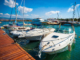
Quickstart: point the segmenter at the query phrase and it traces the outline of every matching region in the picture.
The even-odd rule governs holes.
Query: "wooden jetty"
[[[18,45],[20,44],[15,43],[13,39],[8,36],[4,31],[0,29],[0,60],[36,60],[22,48]]]

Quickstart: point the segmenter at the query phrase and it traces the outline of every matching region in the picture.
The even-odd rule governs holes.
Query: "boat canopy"
[[[23,24],[15,24],[18,26],[23,26]]]

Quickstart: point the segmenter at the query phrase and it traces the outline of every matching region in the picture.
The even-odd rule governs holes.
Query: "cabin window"
[[[53,35],[52,38],[58,38],[60,36]]]

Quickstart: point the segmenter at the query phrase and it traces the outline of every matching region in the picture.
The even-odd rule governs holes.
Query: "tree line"
[[[57,20],[66,21],[73,21],[73,18],[68,18],[64,19],[62,18]],[[78,18],[74,18],[74,21],[79,21],[80,23],[80,18],[76,19]]]

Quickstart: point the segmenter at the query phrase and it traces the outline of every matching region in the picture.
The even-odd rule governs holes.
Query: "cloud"
[[[16,17],[16,15],[12,14],[11,17]],[[18,18],[21,17],[23,16],[17,15]]]
[[[3,13],[0,13],[0,15],[3,15]]]
[[[58,13],[60,13],[60,11],[49,11],[51,12],[46,12],[45,15],[49,16],[50,15]]]
[[[72,7],[71,9],[70,7],[67,12],[69,12],[73,11]]]
[[[5,0],[4,5],[8,6],[12,8],[15,7],[15,4],[14,0]],[[16,3],[17,6],[19,4],[17,3]]]
[[[73,8],[73,6],[71,6],[68,10],[67,12],[71,12],[74,11]],[[80,5],[80,4],[76,4],[75,9],[76,11],[76,7],[77,9]]]
[[[30,12],[34,9],[31,8],[24,7],[24,13]],[[23,7],[21,6],[19,6],[18,9],[22,14],[23,12]]]
[[[6,13],[7,14],[0,13],[0,16],[3,17],[10,17],[10,14]]]
[[[6,13],[5,14],[1,13],[0,12],[0,17],[6,17],[10,18],[10,14]],[[17,14],[17,18],[23,18],[23,16],[20,15],[18,15]],[[15,18],[16,16],[16,15],[12,14],[11,17],[11,18]],[[24,14],[24,17],[25,17],[30,16],[26,14],[25,16]]]
[[[6,16],[10,16],[10,14],[6,13],[7,14],[3,14]]]

